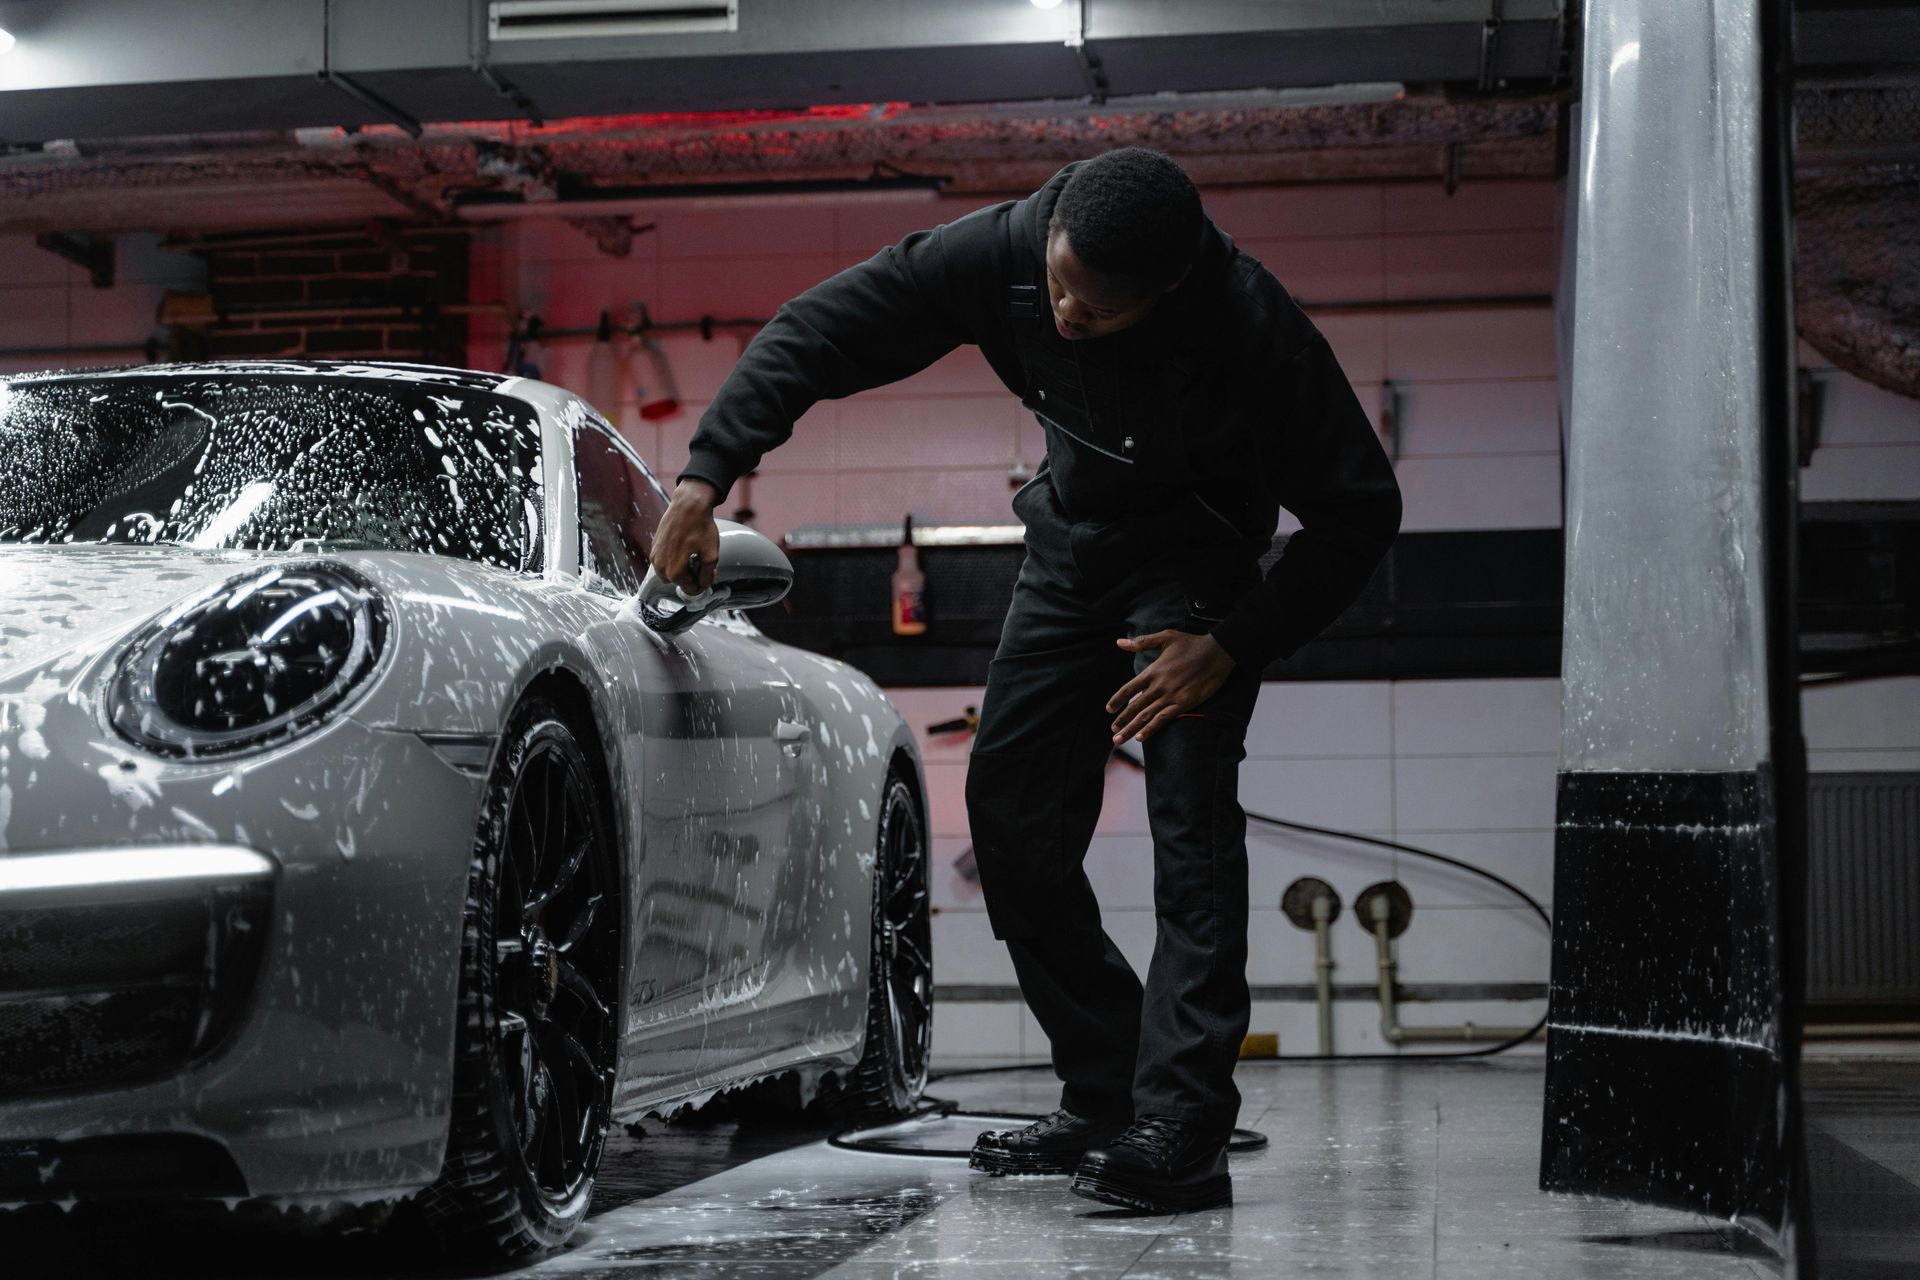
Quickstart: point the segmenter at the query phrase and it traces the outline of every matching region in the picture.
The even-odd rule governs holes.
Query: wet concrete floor
[[[1130,1216],[1066,1194],[1064,1178],[994,1179],[967,1171],[964,1161],[836,1150],[823,1127],[645,1123],[641,1137],[614,1135],[589,1220],[565,1252],[503,1275],[581,1280],[933,1276],[1153,1278],[1311,1276],[1692,1278],[1778,1276],[1780,1265],[1730,1225],[1691,1214],[1537,1192],[1541,1075],[1538,1057],[1451,1064],[1249,1064],[1242,1069],[1243,1123],[1268,1135],[1266,1150],[1235,1157],[1233,1208],[1178,1216]],[[0,1272],[10,1276],[192,1277],[451,1276],[455,1272],[397,1255],[381,1241],[117,1209],[91,1213],[0,1225]],[[1920,1066],[1861,1063],[1809,1069],[1810,1145],[1818,1204],[1840,1249],[1824,1274],[1864,1280],[1920,1274]],[[976,1112],[1041,1112],[1057,1097],[1046,1071],[950,1077],[931,1091]],[[913,1146],[964,1148],[984,1122],[958,1117],[918,1122],[895,1135]]]

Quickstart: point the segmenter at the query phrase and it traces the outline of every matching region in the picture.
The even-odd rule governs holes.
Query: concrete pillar
[[[1571,371],[1566,453],[1566,579],[1553,968],[1541,1185],[1679,1205],[1746,1222],[1792,1257],[1797,1146],[1797,791],[1804,788],[1790,606],[1793,488],[1790,448],[1791,320],[1785,265],[1785,0],[1587,0],[1572,214]]]

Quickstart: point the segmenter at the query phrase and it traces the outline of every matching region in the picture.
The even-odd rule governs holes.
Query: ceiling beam
[[[738,30],[695,34],[506,40],[488,37],[485,0],[61,0],[0,0],[0,22],[19,42],[0,64],[0,142],[21,145],[56,140],[367,125],[398,119],[431,122],[801,107],[852,102],[971,102],[1082,98],[1089,94],[1088,65],[1098,65],[1098,96],[1321,85],[1382,80],[1476,86],[1486,79],[1539,85],[1559,74],[1564,0],[1214,0],[1086,0],[1043,10],[1019,0],[740,0]]]

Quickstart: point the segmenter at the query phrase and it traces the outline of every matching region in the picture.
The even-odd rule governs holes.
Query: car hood
[[[157,546],[88,545],[0,546],[0,691],[48,666],[66,667],[111,646],[149,618],[178,601],[273,559],[299,558],[288,554]]]

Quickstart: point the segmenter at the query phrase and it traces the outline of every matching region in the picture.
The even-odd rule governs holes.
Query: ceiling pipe
[[[454,212],[462,221],[487,223],[561,217],[570,219],[659,212],[664,210],[689,211],[747,207],[796,207],[843,204],[850,201],[889,203],[927,202],[941,195],[939,180],[881,180],[874,181],[704,184],[678,187],[663,185],[654,193],[630,193],[612,198],[587,198],[546,201],[503,201],[471,200],[455,202]]]

